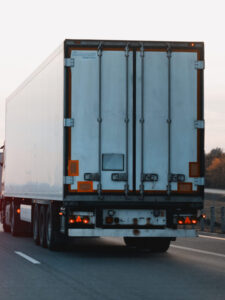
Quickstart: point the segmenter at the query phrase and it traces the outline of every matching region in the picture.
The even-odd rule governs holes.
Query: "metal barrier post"
[[[210,207],[210,231],[213,232],[214,232],[215,222],[215,207]]]
[[[205,219],[203,218],[202,217],[200,221],[201,231],[204,231],[205,227]],[[201,215],[205,212],[202,210],[201,213]]]
[[[221,232],[224,233],[225,233],[225,207],[221,207]]]

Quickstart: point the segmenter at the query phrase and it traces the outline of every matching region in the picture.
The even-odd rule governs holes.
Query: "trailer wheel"
[[[135,247],[139,249],[145,249],[155,253],[158,252],[166,252],[168,249],[169,248],[171,239],[170,238],[150,237],[143,238],[129,237],[124,237],[124,241],[127,247]]]
[[[11,230],[10,226],[5,223],[5,221],[3,221],[3,231],[7,233],[10,233],[11,231]]]
[[[3,200],[4,201],[2,207],[2,214],[1,218],[2,216],[3,231],[7,233],[10,233],[11,231],[11,226],[7,225],[6,222],[6,202]]]
[[[40,245],[45,248],[46,248],[47,244],[46,243],[46,207],[43,205],[42,204],[40,208],[39,221],[39,233]]]
[[[39,208],[38,204],[34,204],[33,211],[33,239],[36,245],[39,245],[40,241],[39,236]]]
[[[18,207],[19,209],[19,204],[18,206],[14,201],[11,204],[11,234],[14,236],[18,236],[21,232],[21,226],[19,216],[17,212]]]
[[[123,238],[125,243],[127,247],[138,247],[136,246],[140,243],[139,242],[138,240],[141,238],[125,237]]]
[[[58,236],[57,235],[57,230],[59,226],[57,226],[57,214],[56,209],[53,204],[49,204],[47,208],[46,215],[46,241],[48,249],[53,250],[58,250],[60,246],[60,241]]]

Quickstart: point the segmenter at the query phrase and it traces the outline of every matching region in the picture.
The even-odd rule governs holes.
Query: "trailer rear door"
[[[74,59],[74,66],[71,70],[71,115],[75,122],[74,126],[71,130],[71,159],[79,170],[71,189],[80,192],[90,192],[95,190],[120,191],[124,192],[125,189],[132,188],[133,169],[132,164],[133,160],[132,147],[132,123],[133,91],[132,87],[133,73],[133,65],[132,52],[122,49],[103,51],[97,50],[73,50],[70,57]]]
[[[199,176],[197,169],[194,174],[190,174],[190,169],[199,168],[197,153],[198,149],[197,140],[197,129],[195,125],[197,120],[197,72],[196,65],[198,58],[196,52],[167,52],[144,49],[137,52],[137,98],[136,105],[137,109],[136,132],[136,190],[142,189],[150,191],[177,191],[190,192],[197,189],[197,185],[194,184],[194,178],[189,175]],[[149,174],[155,174],[155,176]]]
[[[100,193],[111,192],[144,194],[145,193],[167,193],[174,192],[191,193],[197,190],[197,184],[200,184],[196,180],[200,175],[198,131],[202,125],[199,119],[198,108],[199,101],[198,96],[199,91],[198,80],[198,51],[157,50],[146,48],[143,43],[141,47],[105,48],[83,48],[71,49],[70,61],[72,65],[70,69],[70,88],[69,103],[70,117],[74,122],[74,126],[70,128],[68,151],[68,175],[73,177],[74,181],[70,186],[70,192],[83,193],[96,192]]]

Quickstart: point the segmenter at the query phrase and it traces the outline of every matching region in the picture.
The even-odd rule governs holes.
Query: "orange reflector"
[[[185,219],[185,224],[191,224],[191,221],[189,217],[187,216]]]
[[[190,162],[189,165],[189,177],[200,177],[200,164],[197,162]]]
[[[89,217],[84,217],[83,219],[83,223],[86,224],[88,224],[90,220]]]
[[[17,214],[21,214],[19,213],[21,212],[19,208],[16,210]]]
[[[63,214],[63,212],[59,212],[59,215],[62,216]]]
[[[105,219],[107,224],[112,224],[113,222],[113,217],[109,216],[107,216],[106,219]]]
[[[68,175],[71,176],[79,176],[79,160],[69,160],[68,165]]]
[[[75,222],[76,221],[72,218],[70,218],[69,221],[70,224],[74,224]]]
[[[77,216],[76,219],[76,223],[81,223],[82,221],[81,217],[79,216]]]
[[[91,181],[80,181],[76,184],[78,184],[78,192],[93,192],[93,182]]]
[[[183,193],[192,192],[192,183],[184,182],[178,182],[178,192]]]
[[[134,225],[138,225],[138,219],[137,218],[133,218],[133,223]]]

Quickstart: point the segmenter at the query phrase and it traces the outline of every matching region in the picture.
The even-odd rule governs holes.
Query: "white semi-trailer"
[[[153,251],[166,251],[171,241],[178,237],[196,237],[195,227],[200,217],[200,211],[203,207],[204,181],[204,131],[203,96],[204,44],[199,42],[99,41],[95,40],[66,40],[6,101],[6,122],[3,177],[1,199],[1,218],[4,230],[9,231],[14,235],[31,231],[36,244],[53,249],[66,237],[88,237],[99,236],[124,237],[126,245],[149,249]]]

